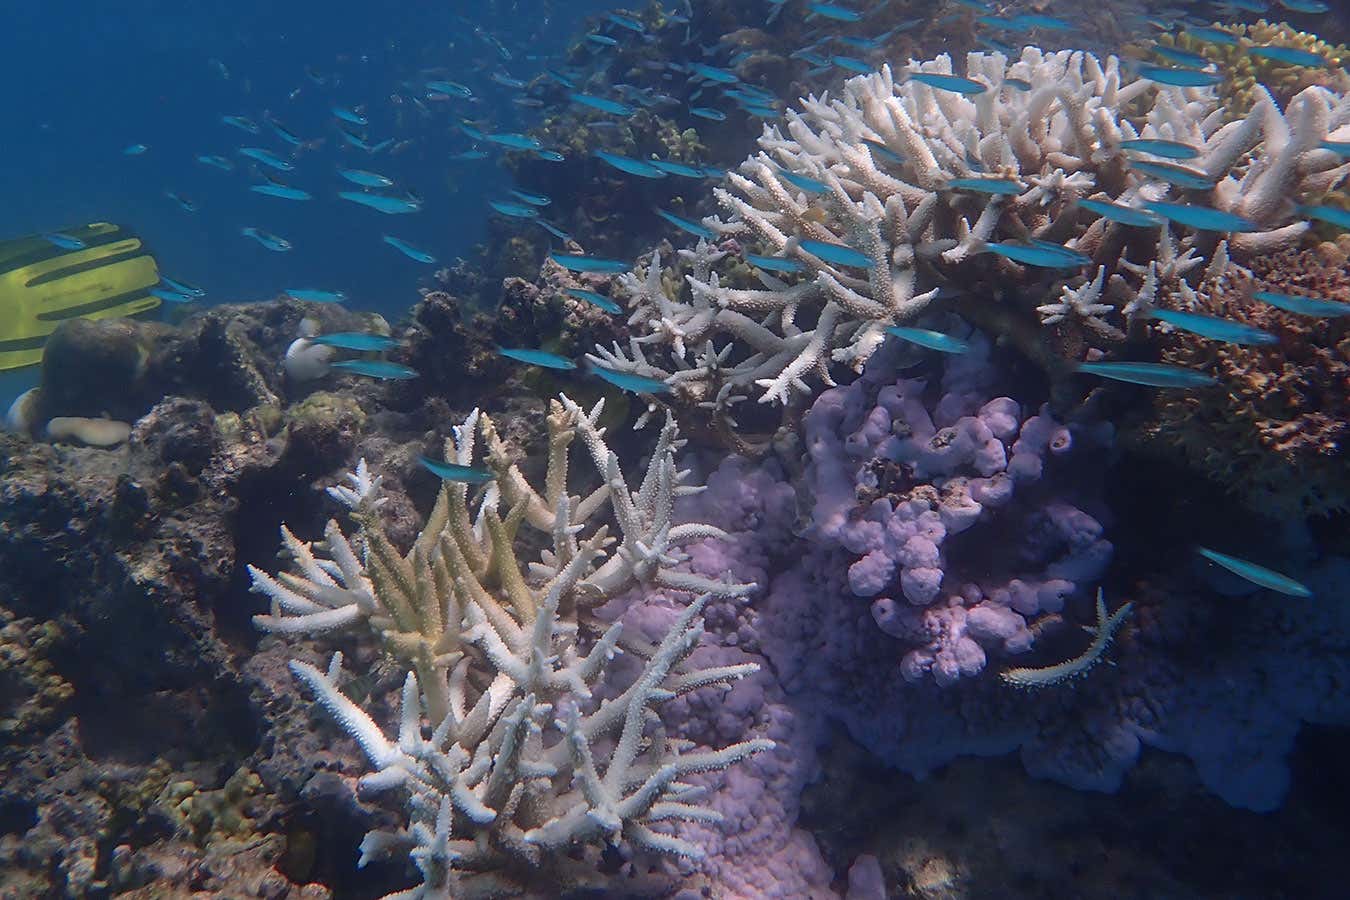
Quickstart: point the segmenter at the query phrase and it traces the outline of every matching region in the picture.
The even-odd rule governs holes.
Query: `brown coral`
[[[1344,235],[1336,242],[1255,259],[1251,266],[1252,277],[1199,292],[1196,311],[1249,323],[1279,336],[1277,345],[1247,346],[1214,342],[1179,333],[1165,337],[1164,361],[1209,371],[1219,376],[1227,390],[1160,392],[1155,402],[1156,417],[1147,430],[1149,437],[1161,440],[1253,506],[1267,512],[1319,515],[1350,508],[1350,471],[1343,451],[1350,433],[1350,317],[1322,318],[1293,315],[1251,298],[1258,289],[1350,302],[1350,235]]]

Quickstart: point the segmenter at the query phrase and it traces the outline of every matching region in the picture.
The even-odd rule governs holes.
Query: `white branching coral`
[[[665,733],[656,705],[702,687],[725,686],[755,671],[753,664],[694,670],[683,665],[700,640],[699,612],[711,596],[737,596],[752,587],[678,573],[680,543],[722,534],[711,526],[671,524],[674,497],[693,491],[673,461],[681,442],[668,419],[640,485],[630,489],[597,423],[601,407],[586,412],[563,395],[548,415],[549,451],[544,487],[537,491],[518,469],[488,416],[473,412],[446,443],[446,460],[472,466],[479,436],[495,480],[475,498],[465,483],[446,482],[425,526],[406,555],[387,540],[374,507],[356,505],[361,539],[352,543],[334,521],[326,529],[322,557],[283,527],[283,546],[297,570],[272,576],[252,567],[253,588],[273,600],[271,614],[254,617],[259,628],[282,634],[321,634],[364,623],[407,668],[396,737],[391,737],[340,688],[341,654],[325,671],[298,660],[290,666],[327,712],[355,739],[375,770],[358,783],[363,793],[402,792],[410,823],[397,831],[373,830],[361,844],[361,862],[404,853],[422,874],[423,884],[396,897],[462,897],[540,894],[607,883],[597,864],[602,844],[620,845],[655,854],[697,857],[700,849],[670,834],[668,823],[716,818],[696,803],[699,790],[682,780],[690,774],[721,769],[773,745],[767,740],[747,740],[719,750],[697,750]],[[638,583],[698,593],[658,646],[622,644],[619,623],[593,634],[584,611]],[[604,481],[585,497],[567,493],[569,448],[578,435]],[[603,702],[594,691],[616,653],[639,652],[642,670],[628,687],[608,685]],[[518,531],[528,525],[550,541],[537,563],[521,568],[516,553]],[[598,520],[610,513],[622,537],[607,558],[608,528]]]
[[[1317,199],[1350,176],[1350,166],[1322,143],[1350,139],[1350,98],[1322,87],[1304,89],[1284,110],[1258,85],[1253,110],[1244,118],[1228,122],[1215,88],[1178,88],[1124,75],[1119,60],[1071,50],[1051,53],[1029,46],[1013,61],[999,53],[970,53],[964,77],[984,88],[968,95],[905,75],[954,76],[948,56],[850,79],[838,96],[810,96],[779,125],[766,126],[760,147],[715,193],[724,215],[703,220],[721,236],[782,260],[749,288],[715,265],[717,248],[701,243],[678,292],[654,258],[644,278],[626,279],[637,336],[595,358],[604,365],[664,379],[691,404],[714,404],[722,396],[754,395],[762,402],[784,402],[829,380],[831,364],[859,369],[884,338],[886,327],[912,320],[950,298],[961,316],[1003,335],[1014,320],[1034,323],[1010,337],[1036,359],[1055,368],[1034,327],[1036,320],[1073,334],[1072,348],[1123,338],[1123,310],[1144,314],[1159,296],[1181,295],[1224,235],[1167,222],[1146,207],[1161,200],[1216,210],[1247,219],[1253,227],[1227,236],[1226,251],[1240,257],[1288,247],[1307,231],[1296,204]],[[1150,157],[1129,141],[1152,141],[1193,148],[1195,156],[1181,165]],[[1059,248],[1059,262],[1020,263],[988,248],[997,244],[1028,250]],[[690,362],[689,348],[707,342],[714,350]]]
[[[326,491],[329,496],[350,510],[357,510],[365,504],[372,509],[378,508],[386,502],[387,498],[378,497],[378,493],[383,481],[383,476],[372,476],[366,460],[363,456],[359,459],[355,470],[343,475],[350,485],[340,484],[328,487]]]

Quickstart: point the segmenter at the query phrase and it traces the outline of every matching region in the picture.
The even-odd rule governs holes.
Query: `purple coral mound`
[[[1029,621],[1062,611],[1066,597],[1103,572],[1112,551],[1098,520],[1042,485],[1026,504],[1013,501],[1041,480],[1048,466],[1075,450],[1075,430],[1056,421],[1045,408],[1028,417],[1011,397],[989,397],[987,343],[978,338],[972,353],[948,363],[938,386],[923,379],[893,379],[895,351],[878,353],[864,376],[851,384],[822,393],[804,419],[815,537],[859,556],[847,569],[847,584],[854,595],[872,599],[872,617],[887,634],[913,645],[902,661],[901,673],[912,682],[929,673],[942,686],[983,671],[989,649],[1011,655],[1029,651],[1035,639]],[[1009,509],[1008,522],[1016,522],[1013,566],[1019,574],[1007,579],[963,578],[947,552],[954,537],[986,525]],[[1097,427],[1084,434],[1090,444],[1109,440],[1109,432]],[[1006,536],[990,533],[987,539],[1006,540]]]

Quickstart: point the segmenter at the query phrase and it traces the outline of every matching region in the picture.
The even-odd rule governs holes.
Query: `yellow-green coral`
[[[1350,89],[1350,79],[1340,65],[1350,60],[1350,49],[1343,45],[1332,45],[1311,34],[1299,31],[1286,23],[1271,23],[1261,20],[1253,24],[1216,24],[1212,27],[1234,34],[1240,39],[1238,45],[1225,45],[1198,40],[1184,33],[1179,36],[1161,35],[1158,44],[1200,54],[1216,63],[1225,80],[1218,89],[1228,116],[1235,118],[1248,112],[1254,104],[1256,85],[1264,85],[1282,106],[1302,89],[1314,85],[1321,85],[1343,93]],[[1249,49],[1260,44],[1295,48],[1319,54],[1328,61],[1328,66],[1322,68],[1291,65],[1251,55]]]
[[[61,709],[74,695],[74,687],[60,675],[47,657],[60,638],[60,627],[53,621],[35,622],[30,619],[16,619],[7,611],[0,608],[0,738],[8,740],[20,734],[44,731],[60,716]]]

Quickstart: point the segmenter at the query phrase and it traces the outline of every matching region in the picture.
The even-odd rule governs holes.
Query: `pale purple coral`
[[[984,383],[990,369],[971,362],[987,359],[987,343],[977,336],[971,358],[948,364],[938,392],[923,378],[884,383],[877,372],[886,371],[895,354],[880,351],[861,380],[822,393],[804,419],[816,536],[858,556],[846,573],[850,591],[861,598],[873,598],[872,617],[887,634],[916,645],[904,658],[900,671],[912,681],[929,673],[943,686],[983,671],[989,649],[1012,655],[1030,650],[1034,640],[1027,620],[1062,610],[1065,597],[1103,572],[1112,551],[1096,518],[1043,489],[1017,517],[1028,527],[1015,535],[1027,568],[1009,579],[953,583],[946,548],[950,538],[992,518],[995,511],[1011,505],[1016,491],[1041,480],[1048,460],[1068,454],[1074,445],[1072,429],[1056,421],[1046,408],[1024,419],[1020,405],[1009,397],[988,398]]]

